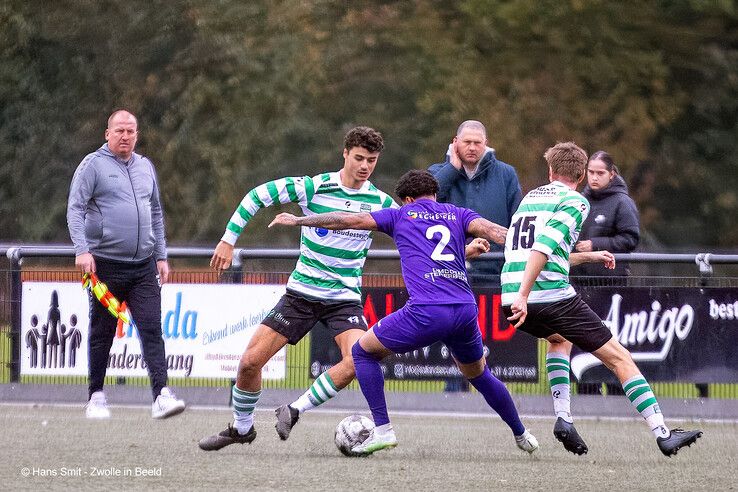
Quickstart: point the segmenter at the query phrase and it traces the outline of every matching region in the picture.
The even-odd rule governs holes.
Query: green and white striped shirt
[[[361,301],[361,290],[362,270],[372,240],[371,231],[351,230],[334,231],[310,227],[301,227],[301,254],[287,284],[288,289],[316,299],[335,301]],[[339,171],[308,177],[288,177],[268,182],[253,189],[245,196],[231,218],[222,240],[233,245],[251,218],[262,208],[277,204],[297,203],[306,216],[334,211],[367,212],[398,206],[389,195],[379,190],[367,180],[358,191],[341,185]]]
[[[569,281],[569,256],[581,230],[582,225],[589,212],[589,203],[582,195],[560,182],[556,181],[528,192],[513,217],[506,237],[505,252],[505,263],[501,272],[502,295],[502,305],[511,305],[519,290],[526,264],[532,250],[545,254],[549,259],[535,281],[528,299],[528,303],[546,303],[560,301],[574,296],[575,292]]]

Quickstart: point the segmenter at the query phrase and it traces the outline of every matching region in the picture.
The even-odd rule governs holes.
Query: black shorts
[[[363,314],[363,308],[360,302],[352,301],[327,302],[305,298],[298,294],[288,291],[268,314],[262,323],[284,336],[288,339],[288,343],[295,345],[312,329],[317,322],[323,322],[332,333],[334,337],[350,329],[359,329],[367,332],[368,327]]]
[[[528,304],[528,313],[525,321],[518,329],[539,338],[547,338],[555,333],[560,335],[584,351],[593,352],[600,348],[612,338],[612,334],[600,318],[582,299],[577,293],[574,297],[560,301],[549,303],[538,303]],[[502,306],[507,317],[512,315],[511,306]]]

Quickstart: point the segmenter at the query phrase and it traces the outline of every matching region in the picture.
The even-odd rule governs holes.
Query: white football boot
[[[351,452],[358,455],[368,455],[380,450],[392,448],[396,447],[398,443],[394,432],[390,424],[386,424],[386,428],[383,429],[384,425],[372,429],[369,436],[363,442],[358,444],[351,448]]]
[[[538,440],[526,429],[524,433],[519,436],[515,436],[515,440],[518,447],[523,450],[531,454],[539,448]]]

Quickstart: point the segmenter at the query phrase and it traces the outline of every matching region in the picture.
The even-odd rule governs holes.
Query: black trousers
[[[139,263],[126,263],[95,257],[97,275],[119,301],[127,303],[138,331],[143,356],[150,378],[154,400],[167,384],[167,371],[164,342],[162,338],[161,321],[161,293],[155,259],[151,258]],[[90,291],[90,322],[88,354],[89,358],[89,395],[103,388],[110,350],[115,336],[117,321]]]

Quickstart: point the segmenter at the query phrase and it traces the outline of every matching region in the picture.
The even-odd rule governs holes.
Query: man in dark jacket
[[[579,241],[576,246],[576,251],[581,252],[606,250],[613,253],[627,253],[633,251],[639,243],[639,216],[635,203],[629,195],[627,186],[621,176],[615,174],[606,186],[594,188],[589,182],[582,193],[589,201],[591,206],[590,213],[583,226]],[[603,269],[597,265],[583,264],[572,270],[572,275],[591,276],[625,276],[630,274],[629,267],[626,262],[619,262],[614,270]]]
[[[474,210],[486,219],[505,227],[509,227],[511,218],[522,198],[521,186],[514,168],[496,158],[495,151],[487,146],[486,129],[480,121],[468,120],[460,125],[449,147],[445,162],[430,165],[429,170],[439,182],[438,201],[449,203]],[[470,270],[471,274],[499,275],[503,261],[477,261]],[[502,246],[492,244],[490,251],[502,251]]]
[[[152,418],[164,418],[184,411],[185,403],[175,397],[167,386],[167,369],[161,327],[161,284],[166,282],[169,270],[167,259],[163,216],[155,170],[149,159],[134,152],[138,134],[136,117],[128,111],[120,110],[110,115],[105,133],[106,144],[84,158],[77,168],[71,184],[67,212],[68,227],[75,250],[75,265],[84,273],[95,273],[121,301],[126,301],[136,324],[153,391]],[[89,401],[86,407],[87,418],[109,418],[110,414],[103,389],[109,354],[115,334],[117,321],[90,291],[89,368]]]

